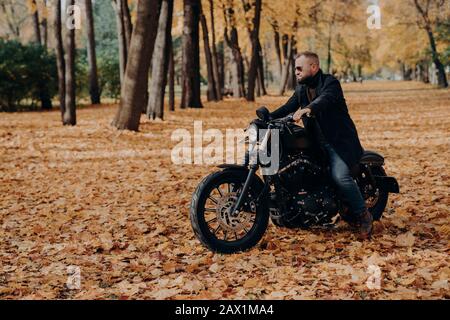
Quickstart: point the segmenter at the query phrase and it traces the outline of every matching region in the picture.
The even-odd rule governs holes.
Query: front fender
[[[241,175],[242,174],[244,175],[248,175],[250,171],[248,167],[246,165],[232,164],[222,164],[217,166],[218,167],[224,170],[232,170],[239,171]],[[259,198],[264,197],[264,193],[265,193],[269,190],[268,185],[268,184],[264,182],[257,174],[254,174],[253,180],[252,182],[257,188],[260,193],[258,197]]]
[[[244,170],[249,171],[249,169],[248,167],[244,165],[232,164],[221,164],[216,167],[218,167],[223,169],[227,169]]]

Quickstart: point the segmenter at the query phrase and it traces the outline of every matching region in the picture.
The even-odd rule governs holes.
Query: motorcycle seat
[[[378,153],[374,151],[368,150],[364,150],[363,154],[360,160],[361,165],[362,164],[366,164],[372,166],[382,166],[384,163],[384,158]]]
[[[361,168],[361,164],[372,166],[382,166],[384,162],[384,158],[381,155],[374,151],[368,150],[364,150],[359,163],[353,166],[350,170],[352,177],[357,177],[360,173]]]

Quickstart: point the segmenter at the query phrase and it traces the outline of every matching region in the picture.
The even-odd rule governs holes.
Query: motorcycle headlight
[[[256,143],[258,140],[258,126],[254,124],[251,124],[248,128],[247,133],[248,131],[249,143],[250,144],[256,144]]]

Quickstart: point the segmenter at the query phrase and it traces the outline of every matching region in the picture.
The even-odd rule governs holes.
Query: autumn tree
[[[168,69],[169,85],[169,110],[171,111],[175,111],[175,65],[172,38],[169,44],[169,65]]]
[[[435,28],[441,24],[441,15],[445,10],[446,6],[448,6],[448,2],[445,0],[437,0],[433,1],[429,0],[413,0],[418,13],[419,18],[417,21],[418,26],[425,31],[428,37],[432,59],[438,71],[438,85],[441,87],[448,87],[448,83],[444,67],[439,56],[439,52],[437,51],[437,47],[435,37]]]
[[[232,56],[231,63],[232,85],[233,97],[237,98],[245,96],[244,75],[244,61],[239,44],[239,40],[237,27],[237,23],[235,15],[234,2],[233,0],[225,0],[223,7],[225,24],[224,35],[224,40],[227,46],[230,48]]]
[[[292,34],[283,34],[282,39],[282,51],[284,59],[282,66],[281,77],[279,86],[278,95],[283,95],[286,89],[286,86],[288,82],[288,78],[290,73],[289,69],[293,68],[294,60],[293,62],[295,49],[296,41],[295,35],[297,27],[297,21],[294,21],[292,27]]]
[[[48,46],[48,2],[47,0],[43,0],[42,4],[43,4],[42,8],[43,8],[41,23],[41,30],[42,40],[42,44],[47,50]]]
[[[184,22],[182,44],[182,94],[180,107],[184,108],[188,107],[193,108],[202,108],[200,92],[200,73],[199,30],[200,6],[200,0],[184,0],[183,4]]]
[[[139,122],[142,108],[147,105],[148,75],[158,27],[159,10],[154,10],[159,7],[159,0],[139,0],[137,6],[137,16],[135,25],[133,29],[124,79],[121,89],[121,95],[120,104],[112,125],[121,130],[125,129],[137,131],[139,127]]]
[[[326,72],[331,74],[332,62],[332,49],[333,41],[337,34],[339,30],[339,26],[344,25],[350,23],[352,18],[350,14],[348,14],[352,11],[345,9],[351,7],[352,3],[347,3],[344,1],[333,0],[329,0],[321,3],[320,12],[320,25],[323,25],[325,30],[326,48]]]
[[[248,86],[246,99],[249,101],[255,101],[255,86],[258,74],[259,67],[262,63],[261,58],[261,45],[259,39],[259,33],[261,16],[262,4],[261,0],[256,0],[254,4],[254,16],[252,20],[252,29],[249,28],[250,37],[252,48],[252,52],[250,66],[248,74]],[[250,3],[244,0],[242,0],[245,11],[249,11]],[[260,77],[263,77],[262,73],[260,73]],[[263,81],[261,82],[263,86]]]
[[[276,18],[274,17],[268,16],[267,18],[270,25],[272,29],[273,35],[273,47],[275,50],[275,62],[276,78],[277,78],[279,82],[281,78],[282,66],[281,50],[280,45],[280,35],[278,22]]]
[[[214,74],[213,67],[213,63],[211,49],[209,41],[209,35],[207,23],[205,14],[204,14],[202,6],[200,0],[200,22],[202,29],[203,38],[204,52],[206,61],[207,73],[208,84],[207,95],[207,101],[217,101],[218,99],[216,89],[216,80]]]
[[[42,44],[42,42],[40,28],[39,11],[37,5],[36,0],[32,0],[28,3],[30,3],[30,10],[32,14],[33,25],[34,33],[34,39],[36,43],[41,44]]]
[[[38,7],[36,0],[30,0],[28,3],[30,12],[32,17],[33,25],[34,43],[40,46],[44,46],[43,39],[41,35],[41,27],[40,29],[41,24]],[[52,108],[52,102],[49,94],[49,90],[46,83],[39,83],[39,95],[42,109],[48,110]]]
[[[214,83],[215,87],[216,97],[217,101],[222,99],[222,88],[220,79],[219,64],[219,59],[217,51],[216,42],[215,24],[214,9],[214,5],[213,0],[209,0],[210,15],[211,27],[211,32],[212,38],[211,45],[212,65],[213,69]]]
[[[8,39],[20,39],[21,35],[22,28],[28,19],[28,11],[25,3],[21,1],[11,0],[0,0],[0,11],[2,15],[0,20],[6,23],[7,27],[5,31],[5,37]],[[28,8],[30,5],[28,2]]]
[[[447,1],[417,1],[417,3],[427,18],[426,21],[416,6],[414,0],[407,0],[409,1],[383,3],[382,11],[387,13],[385,19],[391,23],[379,30],[380,34],[376,42],[379,45],[373,49],[372,54],[377,59],[379,64],[388,66],[392,69],[400,70],[404,79],[413,79],[425,82],[429,82],[433,75],[428,71],[433,71],[432,62],[436,68],[437,74],[437,82],[439,85],[439,80],[445,84],[444,78],[439,75],[439,70],[438,66],[440,61],[444,66],[442,59],[446,56],[440,53],[448,46],[448,36],[441,36],[441,30],[448,30],[448,23],[446,17],[448,17],[450,8],[444,5]],[[436,48],[436,53],[439,63],[434,63],[432,47]],[[432,32],[430,34],[427,29]],[[430,45],[434,43],[433,47]]]
[[[165,89],[167,81],[167,76],[170,59],[171,42],[172,40],[171,35],[173,4],[173,0],[163,0],[162,2],[159,19],[158,32],[156,37],[152,59],[152,71],[147,110],[147,117],[153,119],[158,118],[163,119]]]
[[[100,92],[99,87],[97,67],[96,48],[95,39],[94,22],[92,6],[92,0],[85,0],[85,12],[87,29],[87,47],[89,70],[89,91],[92,104],[100,104]]]
[[[64,51],[62,33],[62,12],[61,14],[62,6],[62,0],[55,0],[54,7],[54,29],[55,47],[57,64],[58,82],[58,91],[60,107],[62,121],[64,121],[65,105],[65,66]]]
[[[270,2],[265,6],[265,10],[271,31],[273,34],[273,46],[275,53],[276,69],[278,76],[278,95],[283,95],[288,87],[289,77],[293,76],[294,63],[293,59],[296,51],[297,39],[296,39],[299,23],[299,18],[301,15],[299,2],[290,0],[286,2],[286,6],[280,6],[274,2]],[[289,11],[285,9],[289,7]]]
[[[66,30],[66,36],[65,54],[64,58],[65,62],[65,108],[63,116],[63,125],[76,125],[76,90],[75,67],[75,56],[76,52],[75,35],[75,7],[74,9],[75,0],[66,0],[67,8],[66,12],[70,15],[67,17]]]
[[[121,83],[123,83],[128,57],[132,31],[132,27],[130,11],[127,0],[112,0],[112,4],[114,8],[116,15],[116,21],[119,52],[120,73],[121,79]],[[157,1],[159,5],[160,1]]]

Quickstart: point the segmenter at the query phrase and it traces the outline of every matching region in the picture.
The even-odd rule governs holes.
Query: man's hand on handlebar
[[[299,123],[304,115],[309,116],[310,116],[311,109],[307,107],[306,108],[300,109],[295,112],[293,116],[293,120],[297,123]]]

